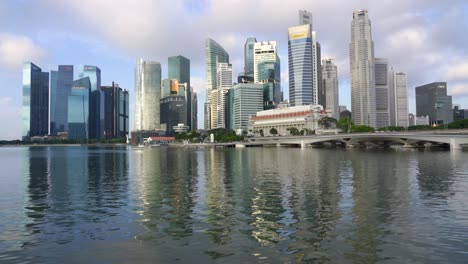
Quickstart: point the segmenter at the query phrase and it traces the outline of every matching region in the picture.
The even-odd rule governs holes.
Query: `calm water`
[[[108,147],[17,147],[0,149],[0,263],[212,263],[376,263],[468,263],[468,152],[403,149],[327,149],[267,148],[232,149],[203,149]]]

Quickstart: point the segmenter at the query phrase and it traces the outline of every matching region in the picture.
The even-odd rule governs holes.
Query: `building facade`
[[[102,86],[101,88],[105,95],[105,118],[104,133],[106,139],[118,138],[122,138],[126,137],[129,133],[129,95],[128,91],[123,89],[113,82],[111,86]]]
[[[92,91],[91,90],[92,85],[89,77],[85,77],[77,80],[73,81],[71,91],[67,101],[68,105],[68,138],[73,139],[90,139],[90,135],[89,131],[91,126],[89,122],[91,118],[90,117],[90,112],[93,108],[90,104]]]
[[[168,57],[168,78],[178,80],[179,83],[185,83],[187,88],[186,87],[185,91],[187,97],[186,104],[187,109],[186,114],[187,120],[183,123],[191,128],[192,126],[192,108],[190,84],[190,60],[184,56],[178,55],[179,56]]]
[[[397,126],[406,127],[409,125],[408,116],[408,96],[407,75],[405,72],[401,72],[393,73],[392,71],[391,76],[392,81],[390,82],[393,86],[389,90],[393,90],[392,95],[394,95],[390,102],[391,108],[390,106],[391,112],[391,124]]]
[[[390,125],[390,104],[389,81],[389,73],[388,60],[384,58],[374,58],[375,82],[376,118],[376,127],[379,128],[385,127]]]
[[[244,75],[248,77],[253,77],[254,75],[254,46],[257,41],[255,37],[250,37],[249,39],[248,37],[244,45]]]
[[[312,27],[312,13],[305,10],[299,10],[299,25],[308,24],[310,24]]]
[[[198,128],[198,97],[197,92],[195,92],[193,87],[191,87],[191,91],[192,113],[192,127],[189,129],[193,130],[197,130]]]
[[[232,109],[231,113],[231,128],[235,130],[240,129],[247,131],[249,122],[249,117],[256,114],[256,113],[264,110],[263,106],[264,86],[268,84],[239,83],[232,88],[230,92],[230,109]]]
[[[313,103],[313,88],[312,37],[311,25],[309,24],[302,25],[288,28],[288,55],[289,77],[289,97],[290,105],[293,106],[308,105]]]
[[[89,102],[90,106],[89,127],[89,138],[97,139],[98,138],[104,138],[104,105],[105,101],[104,94],[101,90],[101,71],[98,67],[94,66],[86,65],[79,65],[78,72],[79,78],[89,77],[91,86],[91,94]]]
[[[210,108],[211,110],[211,129],[218,128],[226,128],[226,100],[228,91],[232,88],[232,65],[228,63],[217,63],[217,89],[211,94],[212,98],[212,104]],[[213,98],[214,96],[217,98]]]
[[[364,125],[376,127],[376,103],[374,61],[374,43],[372,39],[371,26],[371,21],[369,20],[367,10],[358,10],[353,13],[353,20],[351,24],[350,62],[351,76],[351,108],[353,122],[357,125]]]
[[[159,62],[149,61],[144,61],[143,59],[139,59],[136,64],[135,71],[135,102],[134,125],[134,130],[140,130],[151,131],[160,129],[160,110],[161,88],[161,65]]]
[[[453,122],[452,100],[452,96],[447,95],[447,82],[435,82],[432,83],[416,87],[416,116],[429,116],[429,123],[432,125],[445,125],[449,123]]]
[[[316,37],[316,32],[312,30],[312,74],[313,96],[313,104],[316,105],[318,104],[324,106],[326,105],[326,91],[323,87],[322,78],[321,55],[321,48],[320,43],[317,42]]]
[[[461,110],[460,105],[453,105],[453,120],[456,121],[462,120],[464,119],[468,119],[468,109],[462,109]]]
[[[23,66],[22,93],[22,141],[29,141],[31,137],[40,136],[45,136],[49,134],[49,72],[42,72],[41,68],[30,62],[25,62]]]
[[[211,129],[216,127],[212,125],[212,121],[217,119],[210,116],[213,112],[211,108],[214,105],[212,101],[212,97],[214,93],[212,91],[217,89],[218,78],[217,73],[217,69],[218,63],[229,63],[229,54],[216,42],[212,39],[208,38],[205,43],[206,67],[206,73],[207,79],[206,83],[207,87],[206,96],[206,101],[204,106],[205,120],[205,129]]]
[[[174,127],[185,122],[187,117],[187,101],[185,96],[173,95],[174,96],[169,96],[161,99],[160,106],[161,104],[161,124],[165,124],[166,130],[166,134],[171,136],[175,134]]]
[[[338,120],[340,113],[339,105],[338,82],[338,78],[337,67],[332,58],[326,58],[322,60],[322,86],[325,91],[326,98],[324,107],[327,111],[331,111],[332,117]]]
[[[254,48],[254,83],[261,84],[269,84],[265,86],[264,107],[266,109],[270,109],[275,107],[282,101],[281,94],[281,77],[280,60],[277,52],[277,48],[276,41],[266,41],[264,42],[259,42],[255,43]]]
[[[50,135],[55,136],[59,133],[68,131],[68,95],[70,94],[73,81],[74,68],[73,65],[58,65],[58,71],[51,71],[50,92]]]

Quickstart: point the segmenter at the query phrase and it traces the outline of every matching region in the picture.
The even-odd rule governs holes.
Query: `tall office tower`
[[[86,77],[73,81],[71,91],[68,97],[67,103],[68,105],[68,138],[73,139],[89,139],[90,137],[89,130],[91,126],[89,122],[91,120],[90,115],[90,111],[92,108],[90,104],[91,97],[92,93],[91,89],[92,85],[91,81],[89,77]]]
[[[305,10],[299,10],[299,24],[301,25],[306,24],[310,24],[312,27],[312,13],[309,12]]]
[[[68,132],[68,95],[70,94],[73,81],[73,65],[58,65],[58,71],[51,71],[50,94],[50,135],[56,135],[60,132]]]
[[[104,93],[100,90],[101,84],[101,71],[98,67],[94,66],[84,65],[79,65],[79,72],[78,74],[79,78],[89,77],[91,85],[90,107],[89,126],[89,138],[93,139],[96,138],[104,138],[104,100],[105,102]]]
[[[192,120],[191,124],[192,124],[191,130],[197,130],[198,128],[198,123],[197,125],[198,119],[198,105],[197,92],[195,92],[193,87],[191,87],[191,94],[192,108],[191,112]]]
[[[334,62],[334,59],[330,58],[326,58],[322,60],[322,86],[325,91],[326,97],[326,102],[325,106],[326,110],[332,112],[332,118],[339,119],[340,110],[339,107],[338,80],[337,67]]]
[[[408,96],[407,75],[405,72],[398,72],[393,75],[393,87],[390,88],[394,90],[395,97],[394,101],[389,103],[394,105],[395,112],[394,116],[395,116],[394,122],[396,126],[407,127],[408,125]]]
[[[187,108],[186,115],[187,120],[183,123],[191,128],[192,128],[191,108],[192,108],[191,98],[190,81],[190,60],[180,55],[178,56],[168,57],[168,78],[178,80],[179,83],[185,83],[188,89],[185,89],[186,95],[186,104]]]
[[[124,138],[130,132],[128,131],[129,125],[129,95],[128,91],[123,89],[113,82],[111,86],[102,86],[101,88],[105,95],[105,118],[104,133],[106,139],[119,138]]]
[[[316,32],[312,30],[312,70],[313,100],[313,105],[319,105],[326,106],[326,91],[323,87],[322,82],[322,78],[321,55],[321,48],[320,44],[316,40]]]
[[[374,58],[375,82],[375,89],[376,111],[376,127],[379,128],[385,127],[390,125],[390,100],[391,94],[389,91],[389,80],[388,60],[383,58]]]
[[[447,82],[435,82],[432,83],[416,87],[416,116],[429,116],[429,123],[432,125],[444,125],[453,122],[452,101],[452,96],[447,95]]]
[[[248,129],[249,117],[256,114],[258,112],[264,110],[263,106],[263,102],[264,86],[268,84],[239,83],[234,86],[230,91],[230,98],[231,122],[231,127],[236,130],[241,129],[245,131]]]
[[[187,104],[185,96],[177,95],[171,95],[160,100],[161,110],[161,124],[166,127],[166,134],[171,136],[175,135],[174,126],[185,123],[187,116],[187,110],[186,106]]]
[[[44,136],[49,134],[49,76],[49,72],[42,72],[41,68],[30,62],[23,63],[23,86],[22,91],[23,95],[22,100],[22,121],[23,125],[22,138],[23,141],[29,141],[31,137],[38,136]]]
[[[211,117],[211,113],[213,112],[211,108],[212,104],[212,99],[213,91],[217,89],[217,84],[218,80],[217,73],[217,67],[218,63],[229,63],[229,56],[227,52],[216,42],[208,37],[205,44],[206,58],[207,91],[206,94],[206,100],[204,108],[205,118],[205,129],[211,129],[216,127],[211,124],[212,120],[217,119]]]
[[[312,36],[311,25],[309,24],[302,25],[288,28],[288,54],[289,76],[289,98],[291,106],[308,105],[313,104],[313,81]]]
[[[248,37],[244,45],[244,75],[248,77],[253,77],[254,75],[254,46],[257,41],[256,38],[250,37],[249,39]]]
[[[364,125],[376,127],[376,103],[375,84],[374,61],[374,45],[371,32],[371,23],[369,19],[367,10],[358,10],[353,13],[353,20],[351,24],[350,62],[351,78],[351,104],[353,122],[357,125]]]
[[[211,128],[226,128],[226,113],[225,109],[226,99],[228,91],[232,88],[232,65],[228,63],[217,63],[217,89],[212,91],[211,120]],[[214,95],[217,98],[213,98]]]
[[[134,129],[137,130],[156,130],[160,129],[160,110],[161,88],[161,66],[159,62],[145,61],[143,59],[139,59],[136,64],[135,71],[135,98]]]
[[[281,80],[280,73],[280,61],[277,50],[277,45],[276,41],[267,41],[263,42],[258,42],[254,44],[254,83],[268,84],[268,87],[265,87],[264,104],[265,109],[269,109],[277,105],[281,102],[281,91],[280,84]]]

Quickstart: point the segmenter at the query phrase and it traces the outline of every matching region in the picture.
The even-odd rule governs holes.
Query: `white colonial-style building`
[[[327,116],[329,117],[333,116],[331,112],[326,112],[321,105],[301,105],[303,106],[298,106],[279,108],[257,112],[257,114],[250,117],[249,126],[249,131],[258,131],[263,130],[264,136],[272,136],[270,131],[273,127],[278,131],[278,135],[289,135],[289,131],[286,129],[294,127],[300,130],[304,129],[315,130],[320,128],[318,123],[320,119]]]

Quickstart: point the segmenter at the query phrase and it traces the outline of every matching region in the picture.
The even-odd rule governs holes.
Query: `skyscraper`
[[[190,88],[190,64],[190,60],[180,55],[176,56],[170,57],[168,59],[168,79],[176,79],[180,83],[185,83],[188,88]],[[191,99],[191,93],[190,89],[185,90],[187,96],[186,101],[186,108],[187,106],[186,116],[187,120],[183,123],[191,128],[192,128],[191,111],[192,106]]]
[[[429,116],[429,124],[444,125],[453,122],[452,101],[452,96],[447,95],[447,82],[435,82],[432,83],[416,87],[416,116]]]
[[[288,54],[289,76],[289,98],[291,106],[308,105],[313,103],[313,87],[312,42],[312,38],[311,25],[309,24],[302,25],[288,28]]]
[[[340,112],[339,107],[338,80],[337,67],[334,62],[334,59],[330,58],[326,58],[322,60],[322,86],[325,91],[326,97],[326,102],[325,106],[326,110],[332,112],[332,118],[339,119]]]
[[[207,89],[206,96],[206,100],[204,108],[205,118],[205,129],[210,129],[215,127],[211,123],[212,120],[215,120],[211,117],[212,109],[211,110],[212,103],[212,98],[213,94],[212,91],[217,89],[217,84],[218,80],[217,73],[217,67],[218,63],[229,63],[229,56],[227,52],[216,42],[208,37],[205,44],[206,58]],[[232,84],[232,76],[231,78],[231,86]]]
[[[58,71],[51,71],[50,94],[50,135],[57,135],[58,132],[68,132],[68,95],[70,94],[73,81],[73,65],[58,65]]]
[[[232,88],[232,65],[228,63],[217,63],[217,89],[212,91],[211,119],[211,128],[226,128],[226,113],[225,109],[226,99],[228,91]],[[215,96],[217,98],[212,98]]]
[[[90,112],[93,108],[90,104],[91,93],[92,95],[91,89],[92,85],[89,77],[85,77],[80,79],[73,81],[71,91],[68,97],[67,103],[68,105],[68,138],[73,139],[89,139],[90,137],[89,130],[92,125],[88,122],[91,121]]]
[[[376,127],[379,128],[385,127],[390,125],[390,102],[389,81],[388,79],[389,75],[388,64],[388,60],[384,58],[374,58],[375,82],[375,88],[376,110]]]
[[[353,13],[353,20],[351,24],[350,62],[351,78],[351,97],[352,119],[356,125],[364,125],[376,127],[376,106],[374,60],[374,44],[372,39],[371,26],[371,21],[369,20],[367,10],[358,10]]]
[[[231,98],[232,96],[231,104],[230,108],[232,113],[232,119],[231,125],[233,129],[241,129],[245,131],[248,129],[249,117],[256,114],[258,112],[264,110],[263,105],[263,98],[264,86],[268,84],[239,83],[235,85],[232,89]]]
[[[49,125],[49,72],[42,72],[41,68],[30,62],[23,63],[23,86],[22,91],[23,95],[22,100],[22,120],[23,126],[22,137],[23,141],[29,141],[31,137],[48,135]]]
[[[248,37],[244,45],[244,75],[247,76],[253,77],[254,75],[254,46],[257,41],[255,37],[250,37],[249,39]]]
[[[320,44],[316,40],[316,32],[312,30],[312,70],[313,102],[314,106],[318,104],[325,107],[326,103],[326,91],[322,85],[322,79],[321,56],[321,48]]]
[[[111,86],[102,86],[101,88],[105,95],[105,118],[104,133],[106,139],[119,138],[124,138],[129,132],[129,95],[128,91],[123,89],[113,82]]]
[[[143,59],[139,59],[136,64],[135,71],[135,98],[134,129],[137,130],[156,130],[160,129],[160,110],[161,88],[161,66],[159,62],[145,61]]]
[[[191,95],[192,99],[191,98],[192,104],[192,114],[191,112],[192,120],[192,125],[191,130],[197,130],[198,128],[198,123],[197,125],[198,119],[198,103],[197,92],[195,92],[193,87],[190,87],[191,91]]]
[[[79,65],[79,78],[89,77],[91,86],[91,93],[89,102],[90,106],[89,127],[89,138],[104,138],[104,103],[105,101],[104,94],[101,90],[101,71],[98,67],[94,66],[86,65]]]
[[[395,112],[394,116],[395,116],[394,122],[396,126],[408,127],[408,95],[407,78],[407,74],[404,72],[398,72],[393,75],[393,86],[391,89],[393,88],[395,96],[393,101],[389,102],[394,105]]]
[[[281,102],[281,89],[280,84],[281,80],[280,73],[280,60],[278,55],[276,41],[264,41],[260,42],[256,42],[254,46],[254,83],[268,84],[268,86],[265,86],[264,103],[265,110],[273,107]]]
[[[312,28],[312,13],[309,12],[305,10],[299,10],[299,24],[301,25],[306,24],[310,24]]]

